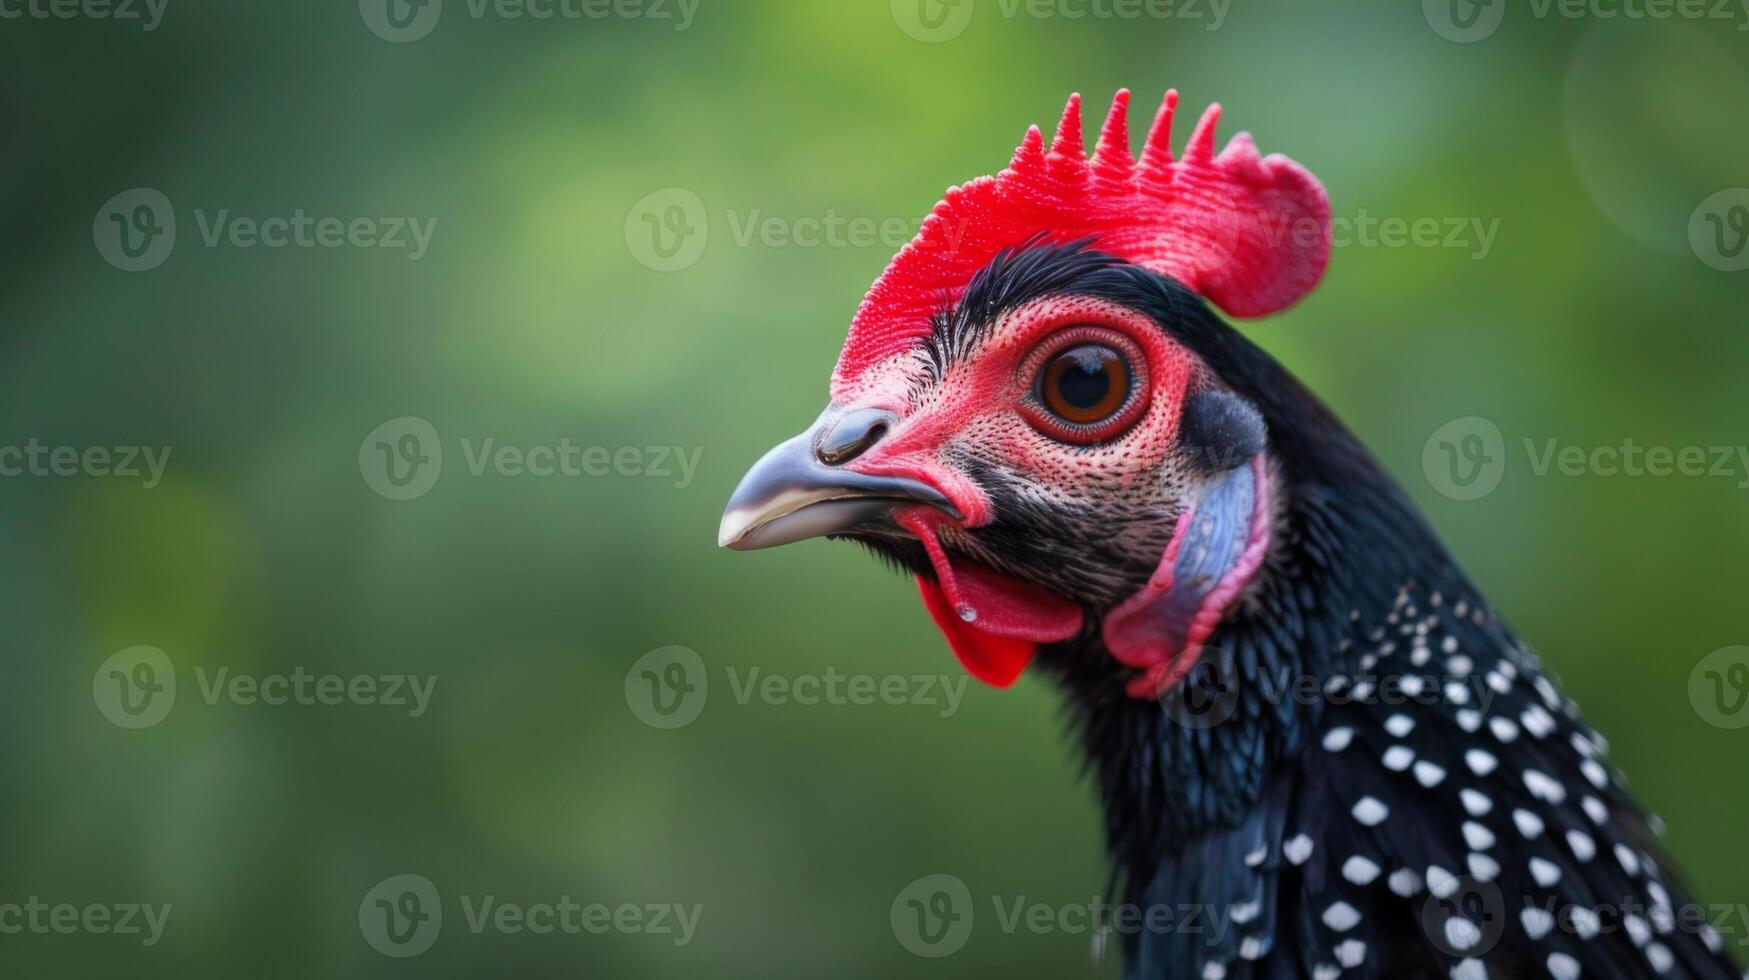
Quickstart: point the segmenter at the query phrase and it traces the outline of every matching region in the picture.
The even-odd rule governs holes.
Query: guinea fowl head
[[[721,543],[736,548],[764,547],[819,535],[853,537],[915,572],[924,602],[969,672],[999,687],[1013,682],[1040,647],[1094,633],[1127,675],[1117,680],[1134,695],[1148,699],[1179,681],[1213,628],[1250,584],[1268,552],[1279,494],[1267,423],[1238,361],[1261,357],[1208,310],[1205,300],[1237,316],[1263,315],[1292,304],[1317,283],[1329,255],[1329,205],[1317,181],[1285,157],[1261,158],[1245,133],[1215,153],[1216,106],[1206,111],[1179,159],[1169,147],[1176,94],[1167,93],[1139,159],[1132,158],[1127,131],[1128,92],[1119,92],[1091,159],[1083,152],[1079,97],[1071,97],[1049,152],[1038,129],[1030,129],[1006,171],[950,190],[911,243],[897,255],[858,309],[831,385],[831,402],[812,427],[769,453],[745,478],[724,515]]]

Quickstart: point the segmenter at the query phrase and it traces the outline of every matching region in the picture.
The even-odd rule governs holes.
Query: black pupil
[[[1103,348],[1084,348],[1063,355],[1072,362],[1063,368],[1058,377],[1058,391],[1065,403],[1078,408],[1090,409],[1102,403],[1111,391],[1113,379],[1107,368],[1110,360],[1116,356]]]

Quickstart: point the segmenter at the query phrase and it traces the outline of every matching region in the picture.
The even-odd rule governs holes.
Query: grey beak
[[[934,488],[913,479],[863,475],[843,467],[885,437],[895,419],[889,413],[865,409],[845,411],[830,407],[813,426],[769,451],[748,471],[728,501],[719,529],[719,545],[739,550],[767,548],[829,534],[845,533],[883,521],[894,508],[908,505],[929,505],[959,517],[949,500]]]

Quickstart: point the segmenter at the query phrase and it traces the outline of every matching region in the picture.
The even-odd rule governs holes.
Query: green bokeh
[[[1247,329],[1324,395],[1394,471],[1603,732],[1706,901],[1749,901],[1744,731],[1714,728],[1689,705],[1688,675],[1710,650],[1744,642],[1745,470],[1720,479],[1535,475],[1522,444],[1732,446],[1749,442],[1749,274],[1710,269],[1688,247],[1689,214],[1708,194],[1749,183],[1749,46],[1737,22],[1538,18],[1517,5],[1485,41],[1447,41],[1414,4],[1178,3],[1175,18],[1039,17],[1006,0],[977,0],[958,35],[926,43],[901,30],[907,2],[703,2],[684,31],[671,18],[514,19],[449,0],[428,37],[392,44],[371,33],[355,4],[171,2],[155,31],[113,20],[0,19],[6,146],[0,157],[0,445],[172,446],[165,479],[0,478],[1,733],[0,902],[172,903],[159,945],[108,935],[0,935],[0,970],[11,976],[1091,976],[1087,935],[1001,933],[990,897],[1085,903],[1105,885],[1096,810],[1061,731],[1056,693],[1033,677],[1006,693],[971,687],[959,709],[739,704],[725,673],[960,674],[907,584],[855,549],[821,542],[745,556],[713,547],[720,507],[747,462],[816,415],[849,313],[892,252],[891,225],[913,226],[946,185],[999,168],[1029,122],[1051,123],[1066,93],[1135,89],[1141,115],[1169,85],[1321,175],[1341,218],[1452,219],[1496,228],[1488,247],[1391,247],[1361,236],[1338,248],[1324,287],[1290,314]],[[459,901],[701,903],[695,939],[470,933]],[[205,704],[195,672],[284,673],[437,675],[430,709]],[[236,216],[435,217],[430,249],[208,247],[199,227],[221,211]],[[494,443],[699,449],[697,478],[472,476],[463,448]],[[908,881],[942,871],[964,879],[979,903],[973,940],[946,960],[913,958],[889,928],[889,905]],[[163,649],[179,669],[178,703],[162,725],[124,731],[93,707],[92,676],[109,654],[141,643]],[[422,957],[388,960],[361,938],[358,903],[383,878],[424,874],[445,896],[443,934]],[[1497,491],[1467,503],[1436,493],[1420,465],[1429,434],[1462,415],[1493,420],[1511,460]],[[637,657],[670,644],[697,650],[711,677],[708,707],[690,726],[657,731],[630,711],[623,685]],[[155,270],[120,272],[93,245],[93,217],[112,196],[135,186],[159,189],[176,207],[178,244]],[[371,491],[357,461],[366,432],[408,414],[441,433],[445,469],[429,494],[399,503]],[[679,271],[652,270],[638,202],[677,187],[704,205],[703,253]],[[745,228],[770,217],[787,233],[836,214],[878,240],[773,244]]]

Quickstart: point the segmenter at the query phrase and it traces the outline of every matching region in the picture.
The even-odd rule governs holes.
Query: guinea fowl
[[[1287,371],[1220,318],[1265,316],[1295,303],[1317,284],[1330,257],[1330,207],[1320,183],[1290,159],[1261,155],[1243,133],[1215,152],[1216,105],[1205,113],[1178,159],[1169,148],[1176,93],[1168,93],[1138,158],[1132,158],[1121,91],[1088,160],[1077,97],[1071,98],[1049,149],[1033,127],[1004,172],[951,189],[863,299],[830,385],[830,405],[809,429],[773,449],[743,478],[722,519],[721,544],[751,550],[822,535],[854,539],[915,574],[924,604],[969,673],[1000,688],[1033,665],[1064,688],[1101,797],[1120,903],[1208,910],[1221,929],[1122,931],[1127,976],[1137,978],[1737,978],[1720,937],[1685,895],[1656,842],[1661,829],[1624,792],[1599,736],[1472,584],[1409,500],[1356,439]]]

